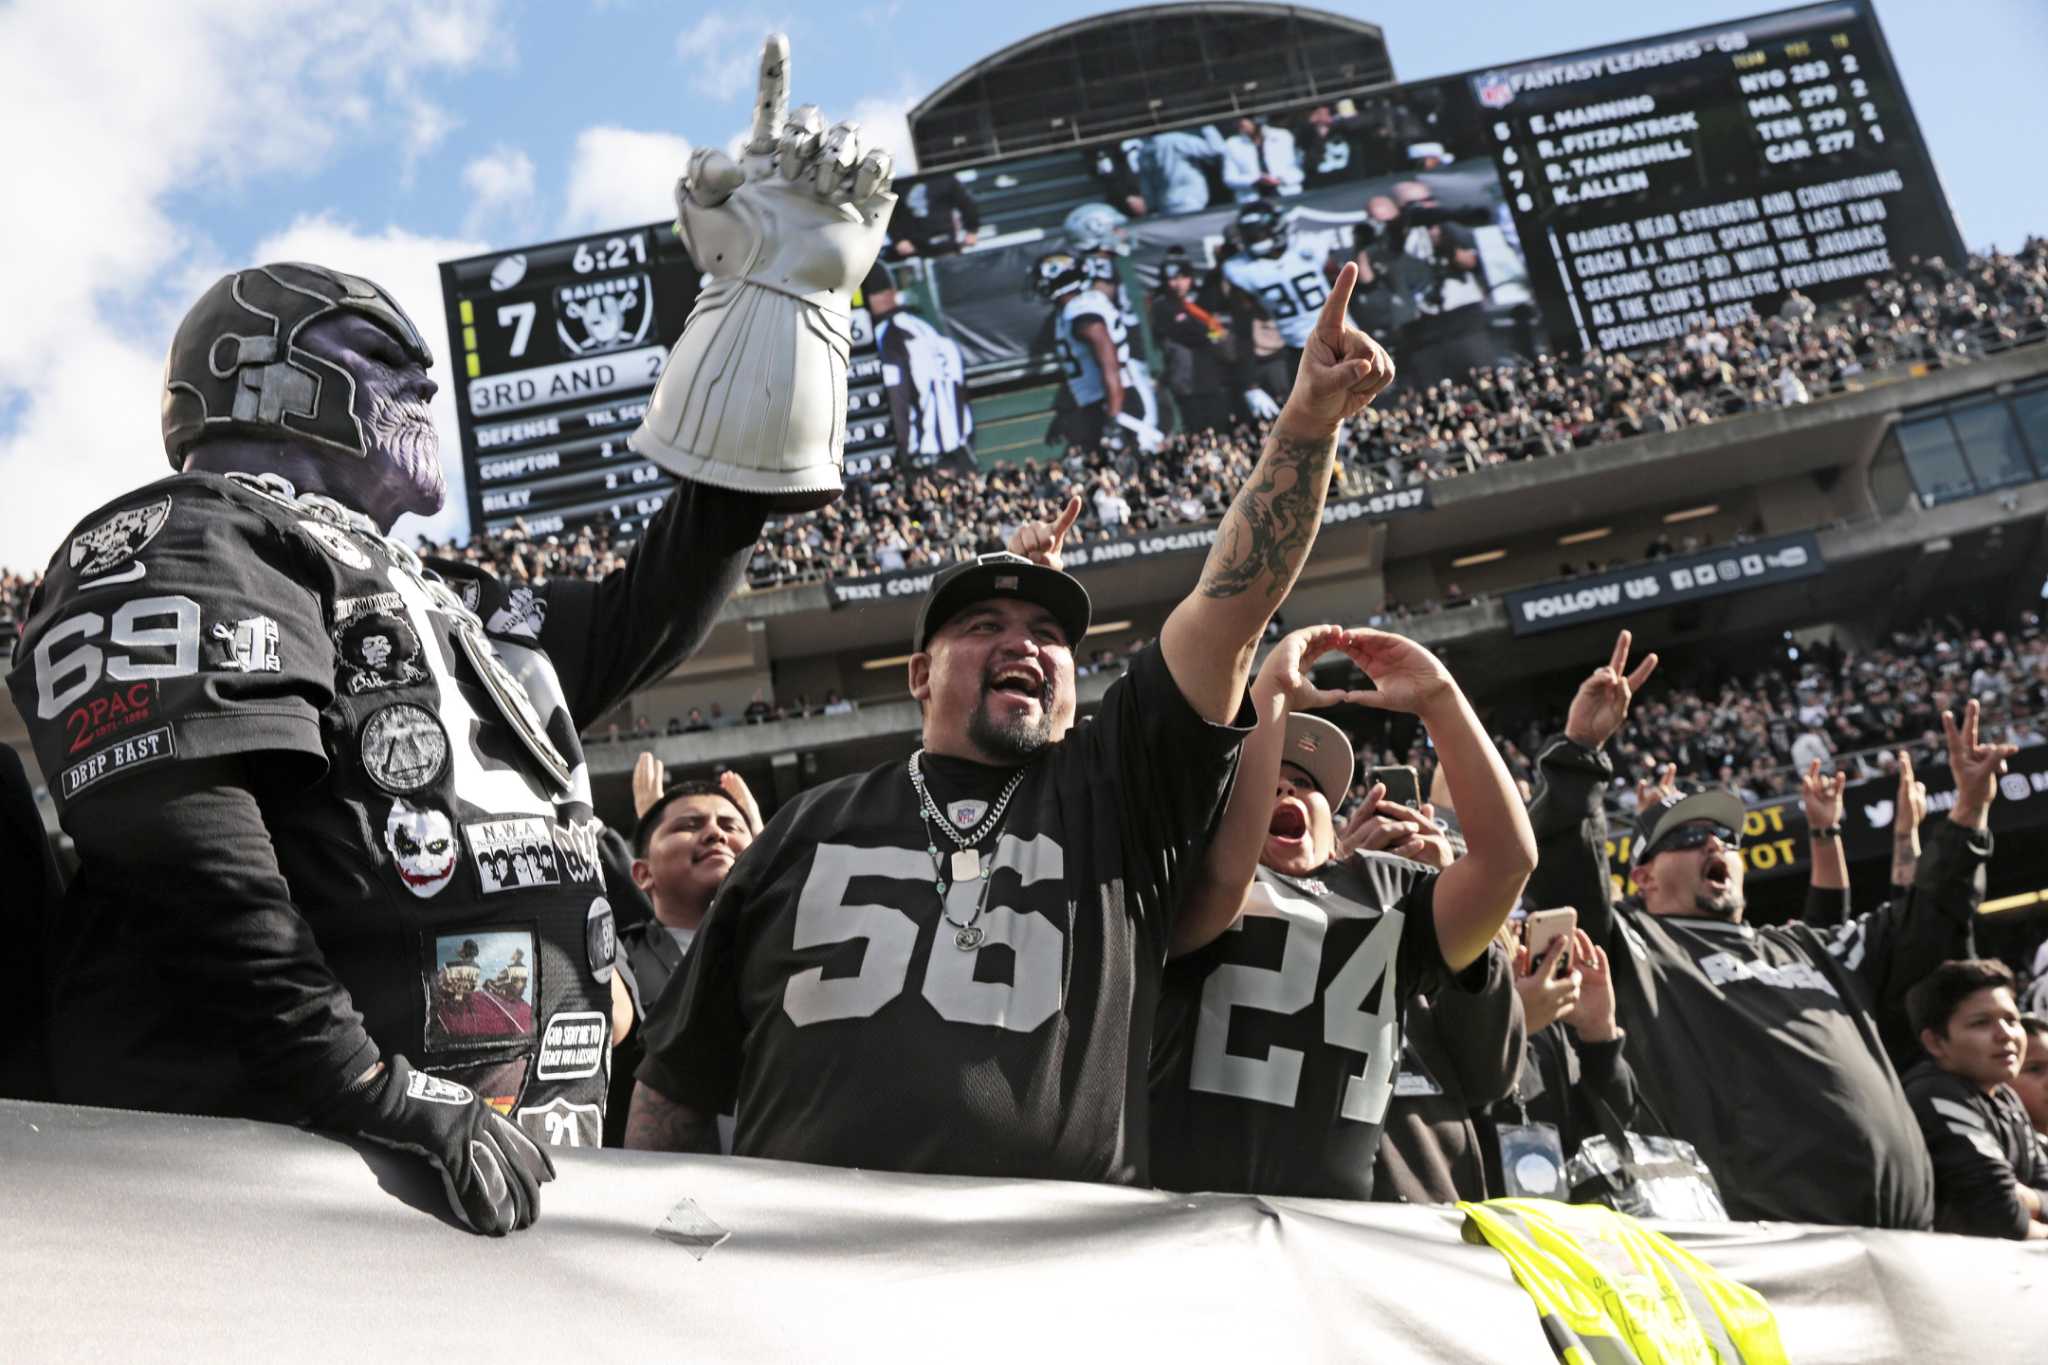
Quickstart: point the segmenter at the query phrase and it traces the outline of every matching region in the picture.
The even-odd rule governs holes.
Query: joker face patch
[[[400,799],[394,800],[386,822],[384,839],[403,884],[417,897],[428,898],[437,894],[451,879],[458,858],[451,823],[445,813],[428,808],[416,808]]]

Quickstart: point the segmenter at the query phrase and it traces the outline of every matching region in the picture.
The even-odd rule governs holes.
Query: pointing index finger
[[[1082,509],[1082,498],[1077,494],[1071,496],[1052,528],[1052,547],[1056,550],[1060,547],[1066,534],[1072,529]]]
[[[759,84],[749,151],[759,156],[773,153],[787,117],[789,44],[786,34],[771,33],[764,43],[760,65]]]
[[[1316,325],[1316,334],[1341,354],[1341,345],[1345,330],[1348,307],[1358,275],[1358,268],[1355,262],[1346,262],[1331,286]]]

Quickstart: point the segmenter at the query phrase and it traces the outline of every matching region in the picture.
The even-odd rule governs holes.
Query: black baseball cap
[[[1745,826],[1746,808],[1738,797],[1723,790],[1711,790],[1666,799],[1644,809],[1638,815],[1631,853],[1631,864],[1640,865],[1654,856],[1659,842],[1678,826],[1699,821],[1711,822],[1740,835]]]
[[[937,573],[919,612],[912,641],[914,651],[925,651],[932,636],[953,617],[975,603],[998,597],[1012,597],[1035,603],[1050,611],[1065,633],[1069,648],[1077,647],[1088,629],[1092,608],[1086,589],[1071,575],[1006,551],[981,555]]]

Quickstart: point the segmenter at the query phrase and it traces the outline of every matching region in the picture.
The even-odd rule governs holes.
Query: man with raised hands
[[[1170,945],[1212,938],[1229,920],[1195,918],[1181,904],[1230,785],[1249,720],[1242,699],[1256,644],[1309,554],[1331,477],[1337,432],[1393,379],[1386,352],[1344,321],[1356,268],[1336,280],[1287,400],[1191,591],[1109,691],[1090,724],[1077,728],[1074,653],[1090,622],[1087,591],[1055,563],[1079,500],[1030,541],[1039,556],[985,554],[935,576],[912,637],[908,687],[922,709],[922,746],[913,756],[803,793],[780,810],[722,887],[679,977],[655,1007],[626,1138],[630,1147],[711,1150],[713,1117],[736,1104],[735,1153],[877,1169],[1143,1183],[1148,1175],[1146,1068],[1160,978]]]
[[[1540,787],[1530,809],[1541,852],[1530,892],[1538,904],[1575,906],[1580,926],[1609,957],[1624,1046],[1652,1122],[1693,1145],[1715,1174],[1732,1217],[1926,1230],[1934,1217],[1934,1182],[1928,1152],[1881,1036],[1879,1019],[1889,1004],[1946,959],[1972,957],[1974,915],[1991,846],[1987,817],[2010,746],[1981,742],[1977,702],[1943,721],[1957,803],[1934,830],[1909,894],[1828,930],[1800,922],[1759,928],[1744,922],[1743,806],[1726,792],[1664,793],[1640,809],[1630,855],[1638,896],[1614,898],[1607,865],[1602,794],[1613,774],[1603,745],[1618,731],[1655,655],[1629,672],[1630,633],[1621,631],[1609,661],[1590,675],[1571,703],[1564,733],[1539,753]],[[1815,773],[1813,801],[1839,799]]]
[[[1247,741],[1235,789],[1182,914],[1181,956],[1169,966],[1153,1063],[1153,1175],[1166,1188],[1367,1199],[1372,1195],[1374,1161],[1401,1051],[1401,1021],[1406,1002],[1448,987],[1475,992],[1489,983],[1488,950],[1534,866],[1535,843],[1513,778],[1451,674],[1428,650],[1398,634],[1317,626],[1289,634],[1274,647],[1251,690],[1259,726]],[[1332,807],[1348,790],[1354,755],[1344,732],[1306,710],[1344,700],[1418,716],[1430,734],[1463,825],[1468,850],[1453,863],[1439,849],[1430,863],[1363,849],[1339,856]],[[1314,687],[1308,667],[1332,649],[1346,654],[1371,679],[1373,690],[1335,693]],[[1398,837],[1395,846],[1420,854],[1433,852],[1421,833]],[[1204,947],[1201,939],[1219,918],[1232,927]],[[1365,805],[1379,811],[1385,788],[1374,786]]]

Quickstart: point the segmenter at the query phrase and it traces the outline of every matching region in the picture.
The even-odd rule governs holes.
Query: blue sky
[[[362,0],[341,7],[305,0],[18,0],[0,7],[0,82],[12,110],[0,148],[11,204],[0,220],[0,254],[13,263],[0,292],[0,544],[0,566],[42,565],[65,529],[96,504],[162,472],[155,400],[163,347],[183,307],[223,268],[257,259],[299,255],[370,275],[388,285],[439,340],[437,260],[571,231],[663,216],[689,144],[727,142],[746,122],[760,35],[777,27],[792,35],[794,96],[902,143],[902,110],[960,69],[1031,32],[1115,7],[1055,0],[1019,7],[917,0],[791,0],[717,9],[642,0]],[[1878,13],[1969,243],[2015,245],[2029,229],[2048,231],[2048,194],[2033,133],[2041,74],[2048,69],[2048,4],[2040,0],[1879,0]],[[1416,79],[1745,16],[1765,7],[1740,0],[1668,0],[1655,7],[1615,0],[1466,0],[1457,6],[1327,7],[1382,24],[1400,78]],[[452,411],[443,398],[444,456],[455,464]]]

